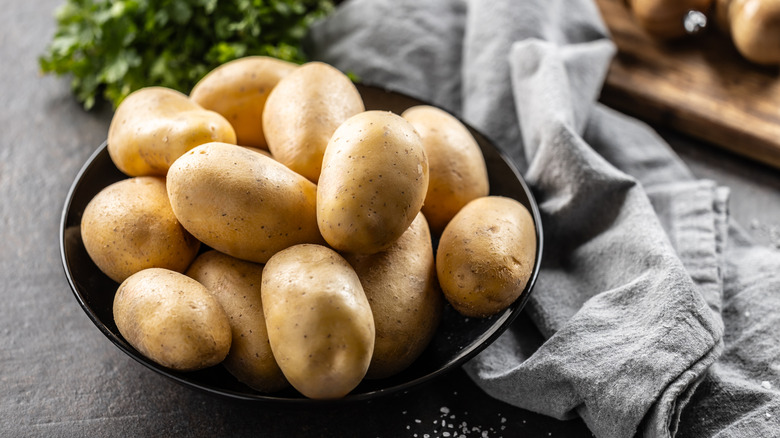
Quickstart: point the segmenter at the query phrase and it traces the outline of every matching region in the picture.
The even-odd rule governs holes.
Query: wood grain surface
[[[609,106],[651,122],[667,126],[732,151],[780,168],[780,75],[777,68],[756,66],[741,58],[728,37],[714,28],[714,20],[703,35],[664,43],[653,40],[638,27],[623,0],[596,0],[606,23],[618,48],[618,53],[611,65],[601,98]]]

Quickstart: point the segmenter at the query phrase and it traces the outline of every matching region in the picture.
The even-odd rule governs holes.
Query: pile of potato
[[[345,396],[365,378],[385,378],[404,370],[424,351],[439,325],[445,298],[463,315],[485,317],[505,309],[519,296],[529,279],[535,259],[536,243],[533,219],[520,202],[490,195],[485,163],[477,143],[457,118],[431,106],[417,106],[399,115],[384,111],[366,111],[358,90],[344,74],[329,65],[314,62],[298,66],[267,57],[249,57],[225,64],[205,76],[188,95],[155,86],[134,92],[117,108],[108,133],[108,151],[115,165],[129,177],[100,191],[84,210],[80,231],[86,250],[100,270],[120,284],[114,299],[114,318],[121,335],[144,356],[174,370],[195,370],[221,364],[240,381],[261,392],[273,392],[291,385],[306,397],[327,399]],[[441,235],[435,259],[431,234]]]

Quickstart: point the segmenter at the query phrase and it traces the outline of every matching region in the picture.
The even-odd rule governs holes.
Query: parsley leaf
[[[56,12],[57,28],[53,39],[39,58],[41,72],[72,76],[71,87],[78,100],[88,109],[94,106],[97,99],[106,98],[116,107],[129,93],[145,86],[158,85],[188,93],[200,78],[221,64],[240,57],[252,55],[266,55],[298,63],[307,61],[300,44],[309,26],[332,11],[335,3],[329,0],[67,0]]]

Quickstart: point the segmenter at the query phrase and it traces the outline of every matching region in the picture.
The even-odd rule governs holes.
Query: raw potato
[[[108,134],[108,151],[112,160],[119,170],[130,176],[139,176],[152,175],[165,176],[170,165],[180,156],[197,145],[215,141],[230,143],[236,143],[235,131],[226,119],[216,112],[205,110],[183,94],[173,90],[161,87],[146,87],[131,93],[118,107],[112,119]]]
[[[350,265],[335,251],[319,245],[304,244],[285,249],[272,257],[265,266],[263,273],[262,298],[270,342],[275,358],[290,383],[305,396],[315,399],[330,399],[343,397],[358,385],[365,375],[370,362],[375,340],[375,328],[372,312],[356,273]]]
[[[536,257],[536,235],[533,220],[527,209],[517,201],[506,197],[491,196],[474,200],[465,206],[452,220],[441,235],[436,258],[437,275],[445,297],[457,311],[466,316],[485,317],[495,314],[507,308],[521,295],[531,275]]]
[[[160,268],[150,268],[132,275],[119,286],[113,302],[113,314],[116,325],[123,337],[144,356],[161,365],[178,371],[193,371],[216,365],[227,356],[231,343],[231,333],[227,315],[218,302],[203,285],[183,274]]]
[[[240,381],[261,392],[273,392],[286,388],[288,384],[275,360],[269,343],[261,299],[262,265],[240,260],[213,250],[201,254],[193,263],[186,274],[206,287],[217,299],[228,316],[232,333],[232,344],[229,352],[223,363],[224,367]]]
[[[429,344],[440,322],[444,301],[437,281],[431,237],[427,222],[420,212],[405,233],[387,250],[371,255],[346,254],[345,257],[355,270],[370,304],[374,318],[376,338],[372,359],[366,378],[385,378],[401,372],[414,362]]]
[[[405,232],[422,207],[429,181],[428,160],[419,136],[410,123],[398,115],[383,111],[368,111],[352,117],[338,128],[328,145],[323,161],[317,196],[317,218],[320,231],[328,244],[340,251],[370,254],[386,249]]]
[[[263,126],[269,150],[277,160],[315,183],[318,181],[322,165],[323,154],[330,138],[336,129],[349,117],[364,111],[363,101],[359,93],[348,77],[335,68],[320,62],[311,62],[303,65],[280,81],[268,97],[263,115]]]
[[[731,0],[727,2],[717,2],[716,9],[725,7],[725,12],[720,12],[721,15],[725,15],[731,37],[736,47],[742,56],[754,63],[766,65],[775,65],[780,64],[780,0]]]
[[[217,112],[226,118],[234,128],[238,144],[267,149],[267,145],[263,131],[262,120],[263,110],[268,96],[279,80],[297,68],[296,64],[265,56],[249,56],[225,63],[210,72],[197,83],[190,93],[191,100],[205,108]]]
[[[169,202],[164,178],[156,177],[136,177],[114,183],[100,191],[85,208],[80,226],[83,243],[90,257],[100,270],[119,284],[132,274],[147,268],[156,267],[183,272],[197,255],[201,243],[183,228],[176,218]]]
[[[316,220],[316,186],[312,183],[271,158],[243,147],[221,143],[210,143],[197,147],[183,155],[172,165],[167,177],[168,194],[174,213],[184,227],[198,239],[212,248],[238,258],[263,264],[277,251],[299,243],[322,243]]]
[[[429,162],[429,184],[422,211],[425,215],[433,232],[439,234],[455,214],[465,205],[472,200],[489,194],[489,185],[486,164],[479,145],[465,126],[457,119],[443,110],[431,106],[423,105],[407,109],[402,116],[412,124],[420,136]]]

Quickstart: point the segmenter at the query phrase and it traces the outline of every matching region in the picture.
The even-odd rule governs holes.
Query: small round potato
[[[444,301],[437,281],[431,237],[425,217],[420,212],[405,233],[387,250],[371,255],[345,254],[345,258],[352,265],[359,277],[373,313],[376,332],[376,340],[371,362],[366,378],[386,378],[404,370],[416,360],[430,342],[440,322]]]
[[[83,243],[90,257],[101,271],[118,283],[140,270],[155,267],[183,272],[197,255],[201,243],[183,228],[176,218],[169,202],[164,178],[156,177],[136,177],[114,183],[100,191],[85,208],[80,226]]]
[[[479,145],[465,126],[457,119],[443,110],[430,106],[423,105],[407,109],[402,116],[410,122],[421,137],[429,163],[430,180],[422,211],[425,215],[433,232],[439,234],[455,214],[470,201],[489,194],[489,185],[486,164]]]
[[[327,242],[335,249],[346,252],[370,254],[386,249],[405,232],[422,207],[429,181],[428,161],[420,138],[410,123],[398,115],[384,111],[367,111],[351,117],[337,129],[327,147],[317,192],[317,218],[320,231]]]
[[[338,126],[351,116],[364,111],[364,104],[358,91],[346,75],[329,65],[319,62],[311,62],[303,65],[293,72],[281,79],[268,98],[263,114],[263,127],[269,149],[276,159],[298,173],[316,183],[320,175],[323,154],[330,138]]]
[[[112,160],[119,170],[130,176],[143,176],[150,175],[165,176],[170,165],[182,154],[200,144],[215,141],[230,143],[236,143],[236,136],[233,128],[225,118],[216,112],[205,110],[180,92],[162,87],[146,87],[131,93],[118,107],[109,126],[107,149]]]
[[[495,314],[505,309],[519,297],[531,276],[536,256],[536,235],[533,220],[527,209],[515,199],[496,196],[477,198],[464,206],[448,224],[441,236],[436,259],[437,275],[445,297],[457,311],[466,316],[485,317]]]
[[[261,392],[271,392],[286,388],[288,384],[275,360],[269,343],[261,299],[262,265],[244,261],[213,250],[201,254],[193,263],[185,274],[206,287],[217,299],[229,318],[232,334],[232,342],[230,350],[223,363],[226,369],[240,381]]]
[[[172,165],[167,177],[167,189],[173,212],[185,228],[202,242],[219,251],[244,260],[264,263],[277,251],[299,243],[323,243],[316,221],[316,185],[269,157],[244,147],[222,143],[209,143],[197,147],[186,153]]]
[[[335,251],[320,245],[302,244],[280,251],[269,260],[263,271],[262,297],[270,344],[277,362],[290,383],[305,396],[316,399],[330,399],[343,397],[358,385],[364,377],[370,363],[375,340],[375,328],[371,309],[356,273],[350,265]]]
[[[123,337],[137,350],[146,357],[163,366],[180,371],[193,371],[216,365],[227,356],[231,343],[231,333],[228,317],[214,296],[200,283],[180,273],[160,268],[150,268],[132,275],[119,286],[113,302],[113,314],[116,325]]]
[[[234,128],[238,144],[266,149],[267,145],[262,126],[262,114],[268,96],[279,80],[297,68],[296,64],[265,56],[249,56],[225,63],[211,71],[196,84],[189,95],[192,100],[206,109],[214,111],[225,117]]]

